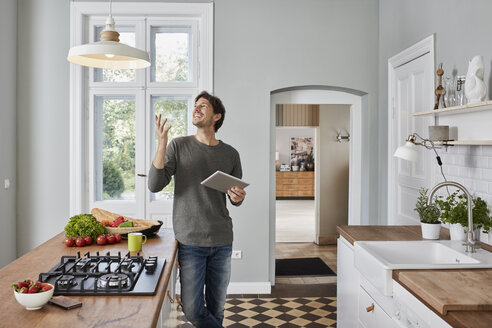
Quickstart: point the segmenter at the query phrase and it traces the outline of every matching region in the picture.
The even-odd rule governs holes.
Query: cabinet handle
[[[142,177],[147,177],[147,175],[145,174],[139,174],[141,173],[137,174],[137,176]]]
[[[171,297],[170,292],[171,291],[167,290],[167,295],[169,299],[170,303],[174,303],[174,299]]]
[[[374,303],[372,303],[371,306],[370,306],[366,308],[366,312],[370,312],[374,310]]]

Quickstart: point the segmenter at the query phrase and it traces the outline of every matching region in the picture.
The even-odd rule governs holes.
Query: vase
[[[458,240],[462,241],[466,240],[466,235],[464,227],[459,223],[455,223],[457,224],[450,224],[450,239],[453,240]]]
[[[421,222],[421,226],[422,234],[423,239],[439,239],[441,227],[441,223],[432,224],[434,223],[425,223]]]
[[[306,170],[309,171],[313,171],[314,169],[314,163],[307,163],[306,166]]]

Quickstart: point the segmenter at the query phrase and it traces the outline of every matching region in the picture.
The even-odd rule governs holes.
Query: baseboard
[[[230,283],[227,289],[227,294],[271,294],[271,282],[230,282]],[[176,283],[176,292],[180,295],[180,284],[179,279]]]
[[[335,235],[328,235],[322,236],[318,235],[316,239],[317,241],[317,243],[315,244],[322,245],[336,245],[337,243],[338,234],[333,234]]]

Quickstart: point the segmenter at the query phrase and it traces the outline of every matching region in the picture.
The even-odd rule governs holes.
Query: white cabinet
[[[393,297],[385,296],[370,283],[356,268],[354,260],[354,247],[345,238],[339,237],[337,244],[337,327],[342,328],[350,328],[354,327],[367,328],[417,327],[422,328],[451,328],[448,324],[398,283],[393,280]]]
[[[353,246],[345,238],[340,237],[337,242],[337,327],[357,327],[358,308],[358,304],[360,276],[354,265],[354,255]]]
[[[177,306],[176,301],[176,291],[177,269],[177,265],[174,264],[172,269],[167,288],[165,294],[160,316],[156,327],[163,328],[176,328],[176,322],[175,318],[171,318],[171,313],[176,306]],[[162,280],[164,277],[161,277]],[[168,263],[165,264],[168,265]]]
[[[393,327],[397,327],[396,323],[392,319],[388,314],[386,314],[379,304],[370,296],[362,286],[360,286],[359,291],[358,312],[359,324],[363,327],[368,328]]]

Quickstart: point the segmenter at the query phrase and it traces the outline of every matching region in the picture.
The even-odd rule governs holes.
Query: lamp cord
[[[440,171],[442,175],[445,182],[447,182],[448,181],[444,174],[443,170],[442,163],[441,159],[435,148],[434,142],[432,140],[428,139],[426,139],[422,137],[416,133],[413,134],[415,135],[421,139],[423,141],[422,144],[426,149],[432,149],[434,152],[435,153],[437,162],[440,168]],[[446,188],[449,197],[450,193],[447,185]],[[427,145],[427,143],[430,143],[430,146]]]
[[[112,16],[112,0],[110,0],[110,7],[109,14],[111,18]]]

